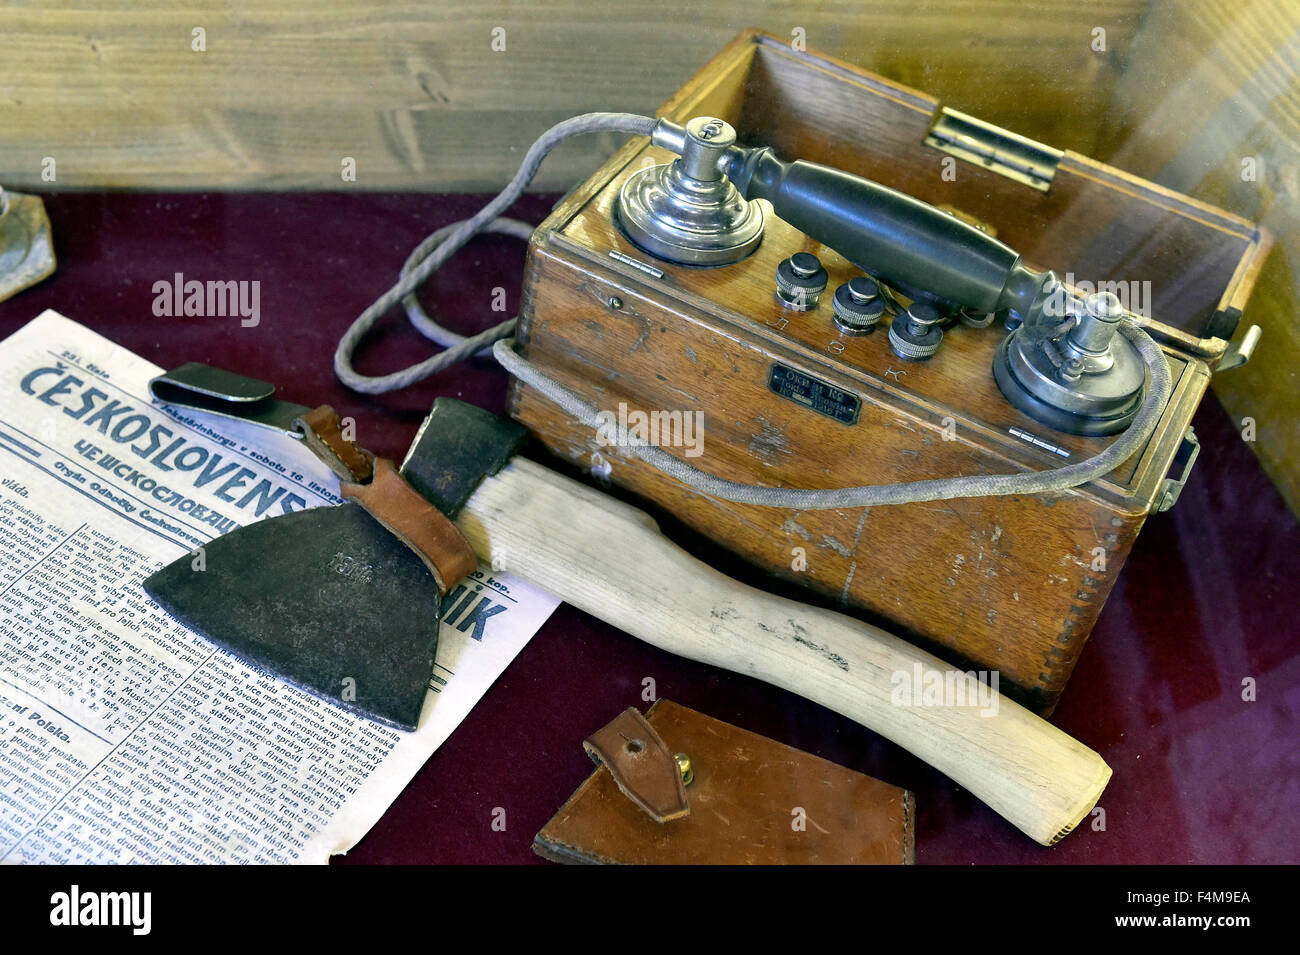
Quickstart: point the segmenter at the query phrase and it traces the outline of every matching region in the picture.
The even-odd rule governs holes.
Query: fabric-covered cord
[[[533,228],[516,220],[500,219],[502,213],[520,197],[548,153],[563,140],[584,133],[610,131],[649,136],[656,119],[629,113],[597,113],[582,114],[552,126],[531,146],[514,178],[497,196],[472,217],[437,230],[420,244],[404,264],[399,281],[366,309],[350,326],[337,345],[334,361],[335,373],[347,387],[366,394],[378,394],[403,388],[451,366],[513,333],[515,322],[514,318],[468,339],[438,325],[414,302],[416,289],[472,238],[485,231],[528,238]],[[398,302],[405,302],[411,323],[421,332],[448,349],[403,370],[379,376],[367,376],[355,371],[351,359],[362,338]]]
[[[401,301],[412,325],[426,337],[438,344],[448,348],[458,345],[467,337],[442,326],[428,316],[419,302],[417,294],[413,291]],[[446,239],[467,220],[460,220],[437,230],[423,241],[408,257],[401,270],[401,276],[405,278],[415,271],[438,247]],[[528,242],[535,227],[527,223],[503,216],[487,224],[479,231],[512,236]],[[491,342],[477,354],[487,355],[491,353]],[[507,324],[513,326],[515,320],[511,319],[496,328],[504,328]]]
[[[800,510],[819,510],[923,502],[959,498],[1059,492],[1098,478],[1113,470],[1141,448],[1154,429],[1171,393],[1171,377],[1159,346],[1143,330],[1124,320],[1117,328],[1138,350],[1151,372],[1149,391],[1128,429],[1108,447],[1091,458],[1073,464],[1041,471],[994,475],[976,475],[833,489],[805,489],[752,485],[726,480],[706,473],[634,435],[629,435],[626,449],[654,467],[703,494],[733,502]],[[526,361],[511,348],[513,341],[501,340],[492,347],[496,358],[508,371],[588,427],[599,429],[598,409]]]

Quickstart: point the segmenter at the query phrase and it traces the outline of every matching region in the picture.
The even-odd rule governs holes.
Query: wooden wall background
[[[1254,365],[1220,377],[1215,388],[1236,418],[1251,415],[1257,422],[1256,452],[1300,513],[1300,406],[1295,369],[1300,360],[1297,290],[1300,127],[1300,4],[1293,0],[816,0],[716,0],[709,2],[550,0],[546,3],[281,0],[276,6],[217,2],[77,2],[46,5],[0,0],[0,183],[14,189],[338,189],[495,190],[512,175],[524,150],[551,122],[590,109],[650,112],[740,30],[755,25],[786,37],[801,31],[807,45],[927,91],[949,105],[1052,145],[1088,154],[1266,223],[1280,238],[1245,319],[1266,328]],[[612,136],[562,146],[545,165],[535,187],[561,190],[582,179],[615,147]],[[1260,158],[1258,182],[1240,181],[1242,155]],[[339,176],[343,156],[356,159],[357,182],[345,184]],[[45,157],[55,159],[56,181],[42,180]],[[192,50],[195,27],[205,30],[206,51]],[[505,28],[505,51],[492,50],[495,27]],[[1095,50],[1097,29],[1105,30],[1105,51]]]
[[[1237,422],[1252,417],[1256,425],[1255,452],[1295,513],[1300,514],[1300,4],[1293,0],[1192,0],[1154,3],[1135,40],[1129,66],[1115,89],[1111,127],[1103,131],[1099,149],[1115,165],[1245,216],[1273,231],[1278,242],[1261,275],[1242,322],[1260,325],[1265,334],[1250,365],[1215,376],[1213,389]],[[1256,160],[1256,182],[1242,179],[1242,160]]]
[[[59,186],[160,189],[231,188],[339,188],[341,156],[357,159],[358,186],[371,189],[496,189],[513,174],[523,150],[552,122],[588,109],[651,112],[743,28],[759,25],[783,37],[801,27],[808,46],[861,64],[923,89],[992,122],[1017,121],[1026,134],[1087,153],[1097,144],[1107,102],[1122,74],[1148,0],[1098,0],[1083,14],[1078,0],[965,0],[856,2],[852,0],[716,0],[712,2],[552,0],[542,3],[283,0],[275,5],[157,0],[37,4],[0,0],[0,180],[18,187],[38,184],[42,157],[56,157]],[[543,167],[539,188],[565,187],[586,176],[611,149],[613,140],[568,146]],[[1109,53],[1092,52],[1089,31],[1099,25],[1108,29]],[[206,30],[206,53],[191,50],[191,30]],[[492,51],[493,27],[505,28],[506,51]]]

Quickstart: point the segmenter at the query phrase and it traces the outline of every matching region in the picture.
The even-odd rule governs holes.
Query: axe
[[[657,648],[786,688],[876,731],[948,775],[1032,838],[1048,846],[1072,830],[1094,806],[1112,772],[1098,754],[1006,697],[955,706],[920,706],[897,700],[898,674],[942,681],[954,668],[877,627],[740,584],[671,543],[647,514],[516,454],[527,433],[521,426],[464,402],[437,398],[398,473],[377,460],[371,485],[344,484],[346,503],[278,516],[238,529],[205,545],[204,571],[187,555],[145,580],[145,589],[158,603],[209,639],[323,698],[392,725],[413,729],[423,703],[436,649],[439,605],[450,580],[409,538],[450,519],[476,555],[495,571],[510,572]],[[395,480],[419,497],[394,519],[372,516],[362,488]],[[321,443],[307,409],[279,401],[276,413],[243,415]],[[199,408],[164,385],[153,390],[158,399]]]

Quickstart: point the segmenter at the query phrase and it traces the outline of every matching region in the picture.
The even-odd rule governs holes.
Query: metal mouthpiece
[[[748,256],[761,241],[764,224],[762,209],[757,203],[746,201],[722,171],[735,148],[736,130],[720,119],[698,116],[683,126],[661,119],[652,134],[652,142],[681,156],[670,164],[652,166],[630,175],[620,191],[616,212],[617,222],[635,244],[656,257],[683,264],[709,266],[731,264]]]
[[[1081,299],[1067,291],[1050,273],[1044,288],[1045,300],[1032,319],[1006,337],[994,357],[994,377],[1002,393],[1015,407],[1044,424],[1069,433],[1088,435],[1109,435],[1127,428],[1141,404],[1147,369],[1138,349],[1116,331],[1126,312],[1119,300],[1110,292],[1098,292]]]

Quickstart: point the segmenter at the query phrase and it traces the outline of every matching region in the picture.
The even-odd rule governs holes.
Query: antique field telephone
[[[1041,713],[1051,711],[1147,514],[1171,507],[1199,449],[1189,424],[1214,368],[1243,362],[1255,337],[1224,356],[1269,241],[1254,225],[1076,154],[1057,152],[942,108],[925,95],[757,32],[745,32],[661,109],[659,121],[610,114],[546,134],[554,139],[600,127],[639,133],[532,232],[519,322],[466,341],[435,328],[450,351],[410,370],[417,377],[490,344],[515,376],[509,411],[560,457],[629,490],[763,569],[820,594],[835,606],[876,619],[959,666],[1000,671],[1003,691]],[[510,190],[476,217],[436,235],[407,262],[406,281],[375,304],[380,312],[401,299],[422,320],[411,290],[477,230],[529,232],[517,223],[492,223],[511,199]],[[687,453],[660,434],[653,455],[605,439],[592,425],[592,410],[673,423],[699,412],[703,439]],[[347,359],[368,323],[358,320],[335,365],[352,386],[377,392],[412,378],[363,379]],[[548,145],[515,178],[521,191]]]
[[[1071,295],[1054,275],[1032,271],[1003,243],[948,213],[870,181],[806,161],[782,162],[768,148],[738,149],[734,129],[720,119],[700,117],[682,127],[661,119],[651,142],[681,155],[674,162],[641,170],[624,181],[615,209],[617,222],[634,244],[657,258],[684,265],[727,266],[747,258],[762,238],[764,217],[757,199],[767,200],[775,215],[868,273],[848,279],[835,289],[829,319],[837,333],[855,337],[870,334],[889,309],[895,316],[888,329],[888,346],[900,359],[924,362],[939,352],[944,326],[956,320],[980,329],[1001,315],[1017,325],[994,354],[993,373],[1003,396],[1027,415],[1058,430],[1085,435],[1114,434],[1131,424],[1142,398],[1146,370],[1136,347],[1116,334],[1124,309],[1113,292],[1096,292],[1084,299]],[[813,253],[799,250],[779,264],[774,276],[776,302],[791,313],[812,311],[827,290],[828,273]],[[788,398],[811,399],[808,386],[769,383],[774,390],[793,389]],[[857,417],[848,396],[843,408],[816,408],[832,417]],[[888,287],[903,291],[914,303],[902,310]]]

